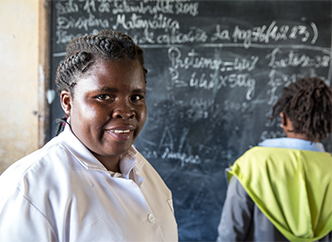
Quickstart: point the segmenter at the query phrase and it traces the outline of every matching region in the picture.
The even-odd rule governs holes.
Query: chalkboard
[[[271,108],[282,91],[282,87],[288,85],[299,77],[310,76],[320,76],[331,87],[331,1],[250,1],[226,0],[222,1],[148,0],[141,1],[91,0],[67,1],[51,1],[51,68],[52,82],[47,94],[51,112],[51,132],[53,136],[56,128],[55,119],[63,115],[55,90],[54,79],[57,66],[64,58],[66,45],[73,37],[96,32],[102,29],[113,29],[127,33],[142,47],[145,53],[146,66],[149,72],[147,76],[147,99],[148,116],[145,126],[135,144],[136,148],[147,158],[160,174],[172,191],[180,241],[214,241],[217,236],[217,229],[227,187],[224,170],[239,156],[248,149],[264,139],[284,136],[279,126],[280,120],[269,122],[267,118],[271,113]],[[332,153],[331,139],[323,141],[327,150]]]

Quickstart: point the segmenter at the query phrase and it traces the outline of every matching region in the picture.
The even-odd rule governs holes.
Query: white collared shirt
[[[171,192],[154,169],[133,146],[121,159],[120,166],[121,174],[108,171],[72,133],[68,126],[63,133],[53,139],[41,149],[25,157],[8,168],[0,177],[0,242],[11,241],[76,241],[80,242],[88,241],[178,241],[177,226],[174,215]]]
[[[292,138],[282,137],[284,138],[279,138],[267,139],[263,141],[258,144],[259,146],[268,147],[283,148],[298,149],[312,151],[321,152],[325,152],[325,150],[323,144],[319,142],[316,143],[302,139]]]

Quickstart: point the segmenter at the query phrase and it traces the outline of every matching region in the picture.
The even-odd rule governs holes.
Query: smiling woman
[[[119,32],[103,31],[97,34],[76,38],[69,43],[65,60],[57,70],[56,83],[63,110],[66,114],[64,130],[42,148],[12,165],[0,178],[0,241],[96,241],[178,241],[177,226],[174,216],[172,194],[155,170],[132,145],[144,125],[147,113],[145,101],[145,77],[147,72],[144,66],[143,50],[135,44],[130,37]]]
[[[131,146],[141,130],[144,124],[146,118],[145,91],[145,80],[143,70],[139,62],[135,60],[125,60],[115,62],[100,60],[91,67],[74,87],[75,93],[75,99],[67,90],[60,93],[62,106],[65,112],[70,118],[70,123],[72,131],[75,135],[99,160],[107,169],[117,172],[120,172],[119,163],[120,155],[127,151]]]

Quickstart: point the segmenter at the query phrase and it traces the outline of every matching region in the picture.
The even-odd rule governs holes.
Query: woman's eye
[[[144,99],[144,96],[140,95],[133,95],[131,98],[132,101],[138,101]]]
[[[98,95],[97,98],[101,100],[110,100],[113,98],[109,95],[105,94],[100,94],[102,95]]]

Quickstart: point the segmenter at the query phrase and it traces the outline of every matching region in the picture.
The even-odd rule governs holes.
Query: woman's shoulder
[[[36,181],[42,182],[43,179],[49,178],[49,174],[54,174],[57,169],[56,168],[65,164],[65,156],[68,156],[68,153],[63,145],[57,141],[57,138],[52,138],[46,145],[30,154],[22,158],[14,163],[3,172],[0,176],[0,191],[11,189],[18,189],[18,187],[26,186],[30,184],[35,180]]]

